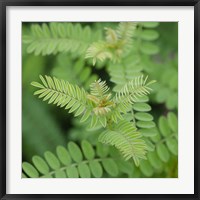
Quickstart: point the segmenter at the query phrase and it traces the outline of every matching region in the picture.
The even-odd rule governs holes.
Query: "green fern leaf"
[[[103,173],[103,170],[101,165],[98,161],[94,160],[89,162],[89,166],[91,170],[91,173],[95,176],[93,177],[98,178],[102,177]]]
[[[121,90],[121,91],[116,94],[116,101],[119,102],[124,103],[125,107],[127,102],[128,102],[132,104],[135,102],[137,102],[138,97],[147,95],[152,89],[149,87],[147,87],[156,81],[152,81],[148,83],[146,83],[148,77],[147,76],[144,80],[142,75],[130,81],[126,84],[124,86]]]
[[[111,159],[106,159],[102,161],[103,166],[105,170],[109,175],[114,176],[114,177],[118,175],[119,172],[118,169],[117,165],[115,161]]]
[[[22,167],[24,171],[28,176],[32,178],[36,178],[39,177],[39,173],[38,172],[33,165],[29,164],[31,163],[24,162],[22,165]]]
[[[50,101],[47,103],[51,103],[56,104],[61,107],[65,107],[65,109],[69,109],[69,113],[70,113],[74,112],[76,117],[87,112],[89,115],[92,111],[92,106],[88,103],[86,94],[85,90],[81,89],[80,88],[62,80],[61,81],[54,77],[54,78],[47,76],[44,77],[40,76],[40,78],[43,84],[44,88],[38,90],[33,94],[38,95],[39,95],[39,98],[43,98],[43,101]],[[33,82],[32,85],[39,88],[42,87],[34,82]]]
[[[114,62],[118,62],[122,56],[127,54],[131,48],[132,46],[132,37],[134,36],[137,24],[133,22],[121,22],[116,30],[114,30],[110,28],[106,28],[106,40],[104,41],[99,41],[91,44],[88,49],[87,49],[85,58],[92,58],[93,60],[93,65],[95,64],[97,60],[101,61],[102,62],[108,59],[112,60]]]
[[[101,97],[101,98],[109,91],[109,87],[106,85],[106,81],[101,81],[101,79],[97,80],[99,81],[96,81],[90,85],[90,91],[91,95],[93,95],[97,97]]]
[[[68,142],[68,149],[62,146],[58,146],[56,150],[56,154],[51,153],[53,152],[48,151],[44,153],[45,160],[39,156],[34,156],[32,160],[34,165],[27,162],[23,162],[22,166],[23,172],[23,177],[28,178],[28,177],[33,178],[79,178],[77,177],[84,178],[88,178],[93,177],[100,178],[106,174],[109,176],[117,176],[119,170],[114,159],[110,157],[107,151],[108,149],[105,150],[103,145],[99,143],[98,147],[98,151],[95,151],[94,147],[86,140],[81,141],[81,149],[77,144],[73,142]],[[85,158],[83,158],[83,153],[84,155]]]
[[[101,133],[99,137],[99,141],[103,143],[112,145],[119,149],[122,154],[125,158],[127,160],[131,158],[134,160],[136,165],[138,166],[139,164],[139,160],[142,159],[146,159],[145,155],[147,150],[147,147],[145,143],[141,138],[142,137],[140,133],[136,131],[136,129],[133,125],[132,123],[126,121],[122,121],[114,127],[114,130],[108,130]]]
[[[97,40],[101,39],[101,32],[99,31],[95,32],[91,32],[91,30],[88,26],[83,28],[79,23],[58,23],[52,22],[48,25],[44,23],[43,25],[33,24],[31,27],[31,31],[29,35],[23,35],[23,43],[28,44],[27,51],[29,53],[33,53],[36,55],[43,54],[41,55],[46,55],[55,54],[59,52],[70,52],[75,53],[80,55],[81,54],[86,51],[86,50],[90,44],[91,43]]]

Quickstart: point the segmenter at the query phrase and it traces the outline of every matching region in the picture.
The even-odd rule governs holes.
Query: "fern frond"
[[[105,131],[100,135],[98,140],[103,143],[115,146],[122,153],[123,157],[127,160],[131,158],[132,158],[137,166],[139,165],[140,159],[146,159],[146,157],[147,147],[145,143],[141,138],[142,136],[133,125],[131,122],[124,121],[120,121],[114,128],[114,130],[107,130]]]
[[[80,88],[76,85],[71,84],[68,82],[47,76],[40,76],[42,83],[34,82],[30,83],[35,87],[39,88],[33,95],[39,95],[39,98],[43,98],[43,102],[48,100],[49,105],[51,103],[58,105],[56,106],[65,107],[65,109],[69,109],[69,113],[75,112],[75,117],[81,115],[82,115],[81,122],[86,121],[89,117],[91,120],[91,127],[95,127],[99,122],[105,128],[107,124],[107,115],[112,109],[115,105],[113,101],[110,100],[112,94],[106,94],[109,89],[105,82],[100,81],[100,80],[91,85],[92,91],[91,89],[92,94],[87,94],[85,90]]]
[[[137,77],[130,81],[126,84],[124,85],[120,91],[116,93],[116,102],[120,102],[124,104],[125,106],[127,103],[131,103],[132,104],[137,101],[139,97],[147,95],[152,89],[148,86],[155,82],[156,81],[151,81],[147,83],[146,84],[148,76],[144,80],[143,76],[144,75]]]
[[[147,140],[155,146],[154,150],[147,153],[147,160],[145,161],[141,161],[140,167],[139,168],[142,174],[146,176],[147,177],[152,177],[155,172],[159,172],[160,174],[164,172],[167,174],[172,172],[172,168],[171,164],[172,160],[174,164],[173,169],[177,167],[178,161],[178,139],[177,141],[178,135],[178,124],[177,117],[175,113],[169,112],[167,115],[167,117],[161,116],[158,121],[158,125],[157,134],[153,136],[148,132],[144,133],[143,132],[143,136],[148,137],[152,140]],[[175,173],[174,177],[177,177],[176,172]]]
[[[45,24],[45,23],[41,25],[35,24],[32,25],[30,34],[28,35],[23,36],[23,43],[28,44],[27,51],[29,53],[35,53],[35,55],[40,55],[38,54],[46,55],[55,54],[59,52],[70,52],[75,53],[80,55],[81,54],[85,52],[85,51],[91,43],[100,39],[101,37],[101,32],[97,31],[98,32],[92,32],[89,26],[83,28],[79,23],[73,24],[75,23],[56,23],[52,22],[48,24],[50,25]]]
[[[99,41],[91,44],[88,49],[87,49],[85,58],[92,58],[93,60],[93,65],[95,64],[97,60],[102,61],[109,59],[113,61],[113,62],[117,62],[120,61],[121,57],[126,54],[130,49],[132,45],[132,38],[134,35],[136,27],[137,24],[132,22],[121,22],[116,30],[114,30],[110,28],[106,28],[106,37],[104,41]]]
[[[69,113],[75,112],[75,116],[80,116],[78,115],[84,114],[83,116],[87,115],[87,116],[92,112],[92,108],[88,101],[87,102],[87,97],[86,93],[84,89],[80,89],[77,85],[73,85],[68,82],[61,80],[61,81],[54,77],[54,78],[48,77],[50,76],[44,76],[46,77],[40,76],[41,82],[43,83],[33,82],[31,84],[36,87],[40,89],[33,94],[35,95],[39,95],[39,98],[43,98],[43,102],[48,100],[49,105],[51,103],[56,104],[61,107],[65,107],[65,109],[69,109]]]
[[[90,45],[86,52],[85,58],[87,59],[88,58],[93,58],[93,64],[94,66],[97,60],[98,60],[102,62],[106,60],[107,59],[113,59],[113,55],[109,48],[108,47],[106,43],[107,42],[101,41],[100,42],[96,42]]]
[[[108,155],[108,152],[106,152],[102,145],[97,145],[97,152],[94,148],[86,139],[81,142],[81,148],[74,142],[68,142],[68,149],[63,146],[57,146],[56,150],[56,154],[49,151],[46,151],[43,158],[39,156],[33,156],[32,163],[23,162],[22,167],[24,175],[29,178],[66,178],[101,178],[106,174],[110,177],[115,177],[118,175],[119,169],[116,161]]]
[[[133,42],[133,37],[135,34],[135,32],[137,27],[137,23],[133,22],[127,22],[125,23],[121,22],[118,27],[116,31],[119,39],[124,43],[123,52],[124,55],[128,55],[127,54],[130,50],[132,48]]]
[[[125,42],[130,42],[130,41],[134,35],[135,33],[135,31],[137,27],[137,23],[133,22],[123,22],[119,23],[119,24],[116,31],[118,38],[125,40],[127,41]]]
[[[137,77],[142,75],[143,66],[140,61],[141,61],[140,56],[135,53],[131,52],[132,53],[125,57],[123,57],[120,63],[107,63],[109,64],[108,69],[109,74],[111,78],[110,77],[110,81],[114,83],[115,85],[113,89],[113,91],[117,92],[120,91],[123,86],[128,82]]]
[[[105,28],[106,32],[106,41],[111,44],[112,44],[116,43],[118,39],[116,31],[111,28]]]

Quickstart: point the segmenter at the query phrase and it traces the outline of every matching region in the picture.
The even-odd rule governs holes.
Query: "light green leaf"
[[[153,43],[147,42],[143,42],[140,47],[141,52],[147,55],[153,55],[158,54],[159,50],[159,47]]]
[[[56,156],[55,156],[52,152],[48,151],[44,153],[44,156],[50,167],[55,170],[60,168],[60,163]]]
[[[63,146],[59,146],[56,148],[56,152],[58,156],[58,157],[62,164],[67,165],[71,164],[71,158],[67,150]]]
[[[159,33],[157,31],[153,30],[143,30],[140,35],[140,37],[144,40],[150,41],[155,40],[159,37]]]
[[[145,176],[150,177],[153,175],[154,171],[152,167],[148,161],[146,160],[142,160],[139,167],[141,171]]]
[[[66,171],[68,177],[71,178],[78,178],[79,176],[77,168],[74,166],[69,166]]]
[[[159,24],[159,22],[144,22],[140,23],[143,27],[148,28],[154,28],[158,26]]]
[[[138,97],[137,102],[140,103],[144,103],[149,101],[149,97],[144,95],[145,96],[142,96]]]
[[[55,173],[55,178],[66,178],[66,173],[65,172],[61,170],[57,170]]]
[[[147,112],[151,110],[151,108],[148,104],[144,103],[136,103],[133,105],[133,109],[136,111],[143,112]]]
[[[166,141],[167,147],[169,148],[170,152],[176,156],[178,155],[178,141],[174,138],[168,138]]]
[[[74,161],[78,163],[82,161],[83,160],[83,156],[81,151],[78,145],[73,142],[69,142],[68,144],[68,148],[71,156]]]
[[[39,173],[38,172],[35,168],[36,167],[32,167],[34,166],[26,162],[23,162],[22,167],[24,171],[29,177],[34,178],[38,178],[39,177]]]
[[[91,114],[91,111],[90,110],[86,110],[84,113],[84,114],[81,119],[80,122],[84,122],[88,119]]]
[[[150,151],[154,151],[155,150],[155,146],[149,139],[145,138],[143,138],[147,146],[147,150]]]
[[[97,155],[100,157],[105,158],[108,154],[109,153],[109,149],[108,145],[105,145],[99,142],[97,144]]]
[[[148,160],[152,166],[156,169],[161,169],[163,166],[162,162],[159,158],[156,152],[149,152],[147,156]]]
[[[43,158],[42,158],[38,156],[33,156],[32,160],[33,162],[33,163],[40,173],[45,174],[49,173],[49,167]]]
[[[166,147],[163,143],[161,143],[157,145],[156,150],[159,157],[163,162],[168,162],[170,158],[170,156],[169,152]]]
[[[147,113],[138,112],[135,114],[135,118],[138,120],[143,121],[152,121],[153,120],[153,116],[151,114]]]
[[[143,136],[148,137],[153,137],[157,135],[158,133],[157,129],[156,128],[152,128],[148,129],[144,128],[146,129],[142,129],[138,130],[142,133]]]
[[[170,127],[169,127],[167,119],[163,116],[162,115],[159,119],[158,125],[162,135],[165,137],[169,136],[171,132],[170,129]]]
[[[110,175],[114,177],[118,175],[118,168],[116,163],[111,159],[106,159],[102,161],[103,166],[106,172]]]
[[[134,163],[133,162],[129,162],[124,160],[120,160],[120,158],[116,163],[120,172],[122,172],[126,174],[130,174],[133,173],[134,169]]]
[[[37,82],[31,82],[31,85],[35,87],[42,88],[43,88],[45,87],[41,84]]]
[[[155,123],[151,121],[145,121],[147,122],[141,121],[139,121],[135,124],[140,128],[154,128],[155,127]]]
[[[103,173],[102,167],[98,161],[96,160],[92,160],[94,161],[89,161],[89,166],[92,173],[95,178],[99,178],[102,177]]]
[[[85,163],[80,163],[78,166],[78,170],[81,178],[90,178],[91,176],[91,175],[88,165]]]
[[[171,112],[169,112],[167,116],[167,118],[169,125],[173,132],[178,133],[178,120],[175,114]]]
[[[86,158],[86,159],[90,160],[94,159],[95,155],[95,154],[94,150],[92,146],[88,141],[84,140],[81,142],[81,147],[83,151],[84,155]]]

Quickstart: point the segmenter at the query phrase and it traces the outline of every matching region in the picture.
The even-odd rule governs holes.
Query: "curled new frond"
[[[115,126],[113,130],[107,130],[102,133],[99,137],[99,141],[103,143],[108,144],[114,146],[122,153],[123,157],[127,160],[132,158],[137,166],[139,165],[140,159],[146,159],[145,155],[147,151],[147,147],[144,140],[141,139],[142,136],[133,125],[133,123],[126,121],[122,120],[124,121],[121,121]]]

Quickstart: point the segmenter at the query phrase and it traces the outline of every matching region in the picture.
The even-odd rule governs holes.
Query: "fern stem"
[[[135,120],[135,116],[134,118],[135,114],[134,116],[134,111],[135,110],[131,109],[132,118],[134,126],[135,126],[136,121]]]
[[[62,171],[66,170],[68,167],[72,166],[70,167],[76,167],[81,163],[88,164],[91,160],[85,160],[79,163],[73,163],[69,165],[63,167],[58,170]],[[104,160],[112,159],[115,160],[119,160],[116,158],[106,157],[108,158],[98,158],[94,159],[91,161],[95,161],[102,162]],[[46,175],[54,175],[55,174],[57,170],[53,170],[55,171],[52,171]]]
[[[176,133],[175,133],[171,134],[171,135],[166,137],[162,139],[154,145],[156,145],[156,146],[162,143],[166,142],[167,139],[174,137],[176,137]]]

